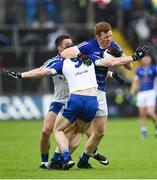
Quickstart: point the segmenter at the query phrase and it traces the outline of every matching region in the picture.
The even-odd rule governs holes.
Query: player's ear
[[[98,39],[101,37],[98,35],[95,36],[97,40]]]

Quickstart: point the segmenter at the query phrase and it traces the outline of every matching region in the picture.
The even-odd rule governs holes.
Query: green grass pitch
[[[148,139],[141,139],[140,135],[139,126],[139,122],[137,118],[133,119],[129,118],[127,119],[119,119],[109,120],[108,124],[107,133],[106,137],[102,141],[99,147],[99,152],[106,154],[110,160],[110,164],[108,166],[104,166],[100,164],[91,158],[90,162],[95,169],[89,170],[79,170],[76,166],[68,171],[59,171],[49,170],[42,171],[38,169],[40,162],[40,158],[39,143],[40,133],[42,126],[43,121],[10,121],[0,122],[0,179],[69,179],[152,179],[157,178],[157,138],[154,137],[154,127],[151,121],[148,122],[148,127],[149,135]],[[84,138],[81,143],[81,144],[72,157],[76,165],[79,157],[82,153],[86,138]],[[51,154],[55,148],[55,141],[53,135],[51,139],[52,145]]]

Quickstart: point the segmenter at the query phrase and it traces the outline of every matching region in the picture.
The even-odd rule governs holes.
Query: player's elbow
[[[47,71],[45,71],[47,70],[43,68],[39,68],[37,74],[37,76],[35,77],[39,78],[39,79],[44,77],[48,75]]]
[[[133,66],[133,64],[131,63],[129,63],[123,66],[128,70],[132,70]]]

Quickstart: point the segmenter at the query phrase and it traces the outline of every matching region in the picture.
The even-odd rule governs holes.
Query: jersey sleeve
[[[88,55],[92,54],[91,49],[92,51],[92,45],[90,43],[86,42],[83,42],[77,46],[80,52],[84,54]]]
[[[119,49],[123,51],[123,50],[120,46],[120,45],[113,41],[111,43],[111,47],[114,47]]]
[[[99,66],[100,64],[100,62],[102,58],[96,55],[91,54],[89,55],[88,56],[96,66]]]
[[[50,71],[51,69],[51,71],[53,75],[58,74],[62,74],[63,62],[65,61],[61,61],[57,62],[45,68],[48,68]]]

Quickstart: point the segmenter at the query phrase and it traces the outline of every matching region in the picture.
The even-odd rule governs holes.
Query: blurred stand
[[[65,0],[67,1],[59,0],[0,0],[0,68],[5,67],[19,71],[24,71],[38,67],[42,65],[44,61],[56,55],[56,51],[54,47],[54,41],[57,36],[63,34],[70,34],[76,44],[85,41],[94,36],[93,31],[94,24],[100,21],[108,21],[116,31],[122,33],[126,40],[134,50],[139,44],[149,44],[152,50],[152,54],[154,63],[157,63],[157,4],[155,0]],[[15,80],[5,76],[0,72],[0,96],[17,95],[34,95],[53,94],[53,84],[50,76],[40,80],[26,79],[28,80]],[[117,85],[113,80],[109,84],[109,91],[107,91],[108,95],[110,112],[113,116],[117,116],[117,111],[120,117],[122,112],[116,108],[121,108],[125,107],[127,110],[127,94],[130,86],[128,85],[121,87]],[[134,106],[130,115],[133,115],[135,111]],[[128,114],[131,107],[129,106],[127,113]],[[121,47],[125,50],[125,47]]]

